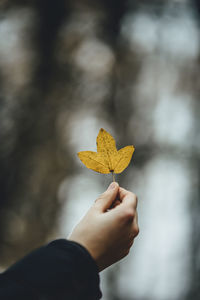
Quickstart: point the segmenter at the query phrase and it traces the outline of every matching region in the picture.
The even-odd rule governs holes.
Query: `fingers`
[[[133,219],[130,230],[130,234],[129,238],[130,240],[134,240],[134,239],[139,233],[138,219],[138,215],[136,210],[135,217]]]
[[[120,205],[115,206],[115,211],[117,208],[117,210],[122,212],[122,214],[126,213],[132,217],[132,220],[135,216],[135,213],[137,208],[137,204],[138,200],[137,201],[137,196],[133,193],[124,189],[124,188],[119,187],[119,191],[118,193],[119,197],[119,201],[118,204]]]
[[[138,200],[136,195],[129,191],[123,188],[119,187],[118,195],[117,199],[113,202],[111,207],[109,208],[114,208],[122,203],[128,206],[130,206],[136,209],[137,208],[137,204]]]
[[[131,192],[126,190],[123,188],[119,187],[118,196],[119,196],[119,200],[117,200],[117,205],[113,205],[113,209],[110,212],[120,221],[129,223],[132,229],[130,230],[133,232],[133,236],[137,235],[139,231],[137,221],[137,196]]]
[[[115,200],[117,196],[119,188],[119,186],[117,182],[112,182],[106,191],[98,197],[98,198],[95,202],[94,206],[104,212],[111,207],[112,204]]]
[[[114,202],[111,207],[111,208],[115,208],[117,206],[121,204],[122,203],[118,200],[114,201]]]
[[[130,249],[132,246],[134,242],[134,240],[139,233],[138,220],[138,215],[136,210],[136,214],[132,224],[128,240],[127,244],[127,248]]]
[[[130,206],[135,209],[137,208],[137,204],[138,200],[136,195],[133,193],[125,189],[120,187],[119,190],[119,197],[122,203],[128,206]]]
[[[135,238],[139,233],[139,229],[138,220],[138,214],[136,209],[135,219],[134,217],[132,231]]]

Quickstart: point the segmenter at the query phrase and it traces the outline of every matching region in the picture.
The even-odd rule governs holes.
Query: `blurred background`
[[[200,300],[200,211],[199,190],[200,184],[199,149],[200,41],[200,1],[174,0],[151,1],[133,0],[61,0],[57,1],[49,0],[0,0],[0,267],[1,271],[31,250],[55,238],[65,238],[95,200],[107,187],[112,180],[111,175],[98,174],[84,167],[75,153],[84,150],[96,151],[96,137],[101,126],[115,137],[118,148],[132,144],[136,149],[130,166],[116,178],[120,185],[135,192],[139,199],[139,218],[140,232],[128,257],[101,273],[101,285],[104,300]]]

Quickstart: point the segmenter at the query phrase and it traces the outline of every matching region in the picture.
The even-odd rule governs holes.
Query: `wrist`
[[[102,269],[101,270],[101,265],[99,263],[99,259],[97,257],[96,251],[94,251],[91,247],[87,245],[88,244],[79,239],[73,238],[73,235],[69,237],[68,240],[79,245],[86,250],[88,254],[95,263],[99,273]]]

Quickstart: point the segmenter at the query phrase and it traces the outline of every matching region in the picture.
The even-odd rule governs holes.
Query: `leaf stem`
[[[110,172],[112,173],[112,179],[114,183],[115,181],[115,176],[114,172]]]

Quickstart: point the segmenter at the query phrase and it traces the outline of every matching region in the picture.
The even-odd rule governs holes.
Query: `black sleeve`
[[[16,263],[0,275],[0,299],[7,300],[15,300],[13,299],[28,300],[80,300],[95,300],[100,299],[102,295],[99,286],[99,277],[97,265],[87,250],[76,242],[61,239],[53,241],[49,244],[34,251]]]

